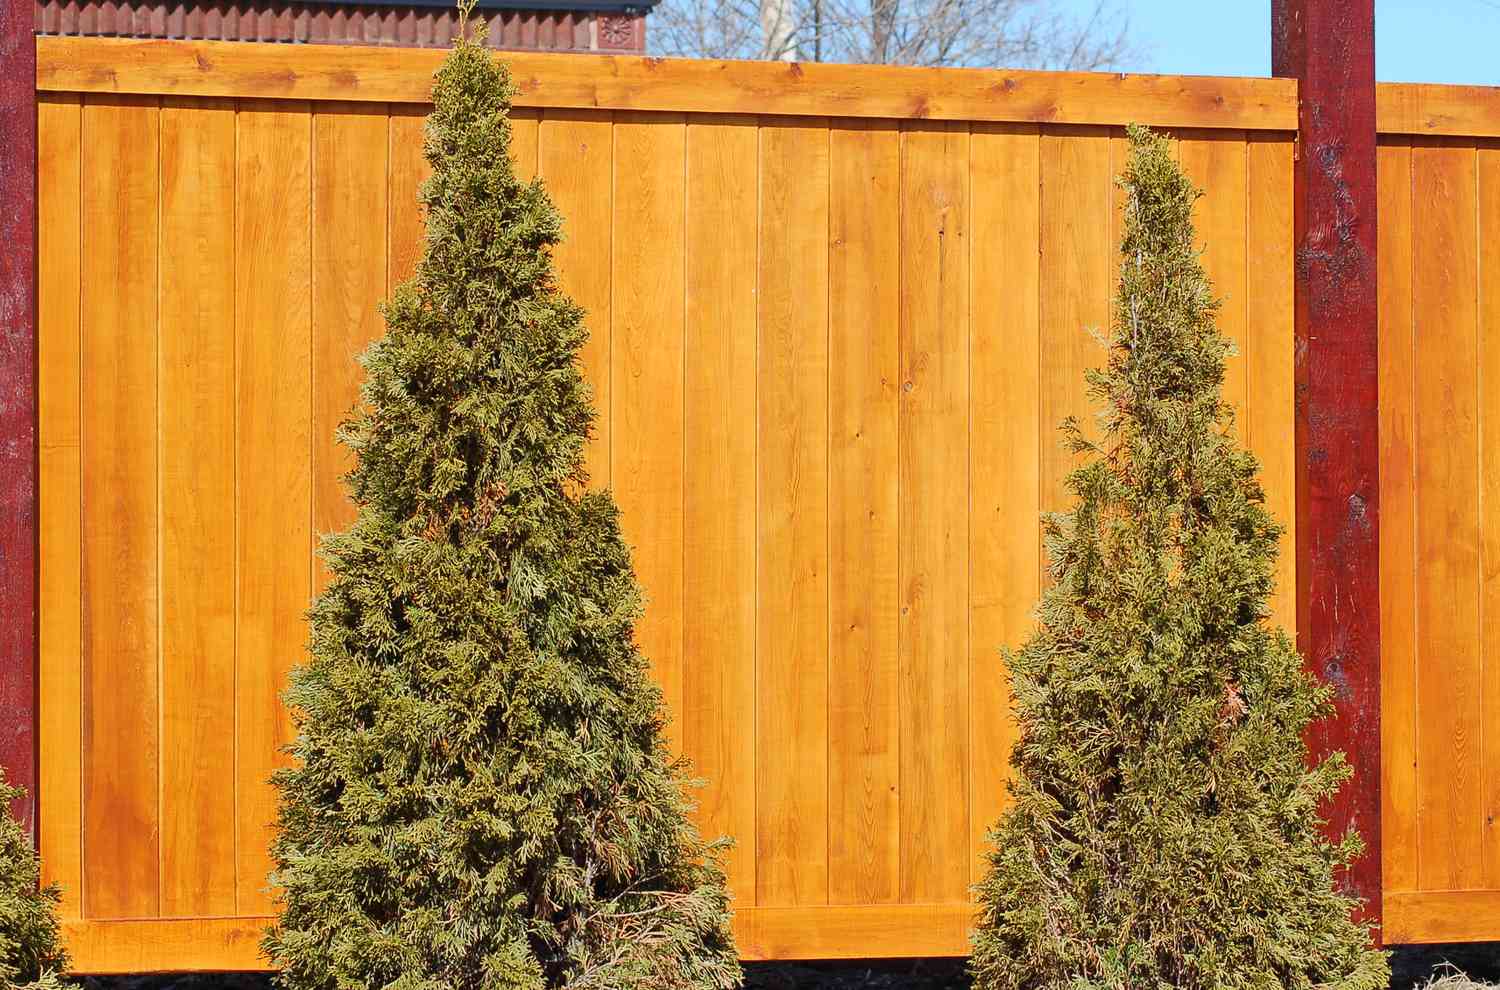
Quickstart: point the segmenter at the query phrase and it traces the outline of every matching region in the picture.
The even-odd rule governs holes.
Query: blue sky
[[[1270,0],[1114,0],[1130,19],[1132,37],[1146,49],[1143,56],[1121,67],[1129,71],[1221,75],[1269,75],[1270,66]],[[1376,70],[1379,80],[1500,85],[1500,0],[1376,0]],[[1061,0],[1081,15],[1093,10],[1094,0]]]

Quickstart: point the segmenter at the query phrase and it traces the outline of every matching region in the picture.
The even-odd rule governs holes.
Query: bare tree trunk
[[[759,13],[764,43],[764,57],[773,60],[796,61],[796,51],[793,43],[794,29],[792,0],[759,0]]]

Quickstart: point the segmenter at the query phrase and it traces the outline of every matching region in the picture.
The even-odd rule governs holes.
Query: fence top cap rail
[[[518,107],[1107,125],[1135,122],[1162,127],[1221,128],[1290,131],[1296,128],[1296,82],[1289,79],[1178,76],[675,59],[559,53],[504,52],[519,88]],[[37,88],[43,91],[154,95],[428,103],[433,75],[445,54],[442,50],[46,36],[38,38]]]
[[[1388,134],[1476,137],[1500,137],[1500,87],[1401,83],[1386,83],[1377,85],[1377,123],[1379,133]]]

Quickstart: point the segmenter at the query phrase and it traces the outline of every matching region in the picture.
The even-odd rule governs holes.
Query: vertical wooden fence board
[[[585,376],[592,390],[596,419],[585,461],[592,487],[610,485],[610,433],[611,274],[610,254],[612,213],[613,119],[605,112],[550,110],[539,126],[538,168],[552,200],[564,219],[563,240],[553,251],[561,288],[584,309],[589,338],[581,353]]]
[[[38,839],[44,883],[61,887],[60,916],[74,920],[82,915],[82,829],[81,618],[80,305],[82,253],[81,234],[81,105],[78,97],[64,94],[43,96],[38,105],[38,173],[46,178],[38,187],[38,436],[39,614]]]
[[[1412,182],[1410,141],[1381,144],[1377,152],[1380,213],[1378,256],[1380,379],[1381,606],[1383,778],[1382,782],[1383,876],[1386,891],[1415,890],[1418,883],[1417,703],[1418,617],[1415,577],[1416,505],[1415,494],[1416,422],[1415,369],[1417,364],[1412,321]]]
[[[1478,207],[1476,237],[1479,264],[1478,299],[1480,496],[1479,501],[1481,570],[1480,631],[1481,693],[1479,709],[1480,764],[1481,772],[1482,885],[1489,890],[1500,890],[1500,731],[1494,730],[1495,714],[1500,711],[1500,635],[1495,626],[1500,620],[1500,146],[1486,142],[1477,149]]]
[[[686,133],[686,238],[684,388],[683,698],[680,712],[683,745],[705,787],[696,794],[699,827],[706,837],[732,836],[737,842],[726,858],[731,891],[739,905],[755,904],[755,762],[756,578],[755,546],[756,520],[756,391],[757,123],[753,117],[688,123]]]
[[[387,293],[393,292],[397,286],[411,277],[422,254],[425,217],[419,198],[422,186],[432,171],[423,152],[424,129],[428,108],[423,106],[391,105],[388,124],[389,184],[388,195],[388,264]]]
[[[312,182],[313,213],[312,266],[313,413],[312,422],[314,531],[319,535],[345,530],[356,516],[342,477],[353,467],[352,454],[334,438],[336,429],[354,414],[364,373],[357,359],[385,328],[374,304],[383,299],[388,277],[385,226],[370,219],[387,217],[388,119],[383,105],[337,104],[319,104],[314,115]],[[316,588],[326,583],[326,567],[319,561]]]
[[[839,120],[830,131],[829,274],[829,672],[828,807],[829,902],[836,904],[894,903],[899,893],[899,763],[898,477],[900,226],[900,133],[889,123]]]
[[[1246,307],[1245,360],[1249,398],[1244,431],[1260,462],[1267,509],[1285,528],[1276,567],[1276,585],[1272,600],[1272,621],[1294,636],[1296,623],[1295,484],[1295,449],[1290,441],[1295,429],[1294,356],[1294,281],[1292,245],[1289,235],[1293,223],[1292,176],[1292,141],[1288,135],[1247,135],[1245,189],[1248,202],[1248,224],[1245,234],[1247,275],[1243,283]]]
[[[1418,774],[1420,885],[1428,889],[1463,889],[1479,881],[1482,799],[1479,776],[1479,568],[1478,389],[1475,152],[1472,145],[1426,142],[1413,148],[1413,213],[1423,219],[1414,226],[1412,293],[1416,346],[1417,450],[1421,453],[1416,464],[1418,621],[1422,639],[1418,667],[1418,766],[1445,770]]]
[[[157,375],[158,103],[156,99],[90,99],[83,108],[83,151],[82,394],[89,397],[82,412],[84,748],[84,899],[90,917],[156,917],[160,908],[159,673]]]
[[[972,734],[970,849],[989,850],[985,837],[1007,803],[1008,757],[1018,734],[1011,711],[1009,675],[1001,655],[1002,648],[1020,649],[1034,626],[1033,614],[1041,590],[1040,457],[1043,432],[1040,416],[1039,349],[1040,135],[1035,125],[975,125],[971,138],[972,221],[971,328],[970,588]],[[976,882],[985,874],[982,856],[974,861],[970,880]]]
[[[965,900],[969,878],[969,588],[969,137],[967,123],[931,126],[906,125],[902,130],[900,500],[901,895],[905,901],[937,903]]]
[[[512,111],[510,119],[512,133],[511,152],[515,173],[523,182],[529,182],[537,176],[539,140],[538,130],[540,117],[539,111],[531,109],[517,109]]]
[[[220,916],[235,911],[235,780],[223,771],[234,764],[234,735],[224,727],[233,724],[235,676],[235,357],[234,334],[235,113],[232,101],[165,101],[160,122],[161,213],[158,372],[159,391],[161,672],[162,740],[161,763],[162,824],[161,911],[164,916]]]
[[[685,125],[681,115],[620,114],[615,126],[610,422],[613,436],[652,437],[651,443],[612,444],[610,473],[637,576],[646,594],[646,612],[635,633],[674,717],[666,732],[672,752],[680,752],[683,655],[683,500],[685,177]]]
[[[1112,178],[1108,132],[1098,129],[1061,127],[1044,129],[1041,138],[1040,345],[1041,445],[1041,487],[1043,511],[1062,511],[1069,503],[1064,483],[1076,460],[1063,445],[1057,428],[1067,416],[1076,416],[1088,435],[1094,435],[1094,420],[1085,391],[1084,372],[1103,363],[1105,353],[1090,332],[1107,330],[1115,250],[1109,242]]]
[[[1235,410],[1235,433],[1243,444],[1250,440],[1246,427],[1249,419],[1248,339],[1246,329],[1247,273],[1246,269],[1247,181],[1245,134],[1241,131],[1192,131],[1180,134],[1180,162],[1189,179],[1205,194],[1195,204],[1194,221],[1204,267],[1212,285],[1213,294],[1221,303],[1216,322],[1219,330],[1233,342],[1236,351],[1225,360],[1224,400]]]
[[[823,120],[764,121],[760,134],[760,220],[758,384],[758,530],[756,739],[757,901],[759,905],[823,904],[828,900],[828,361],[828,254],[829,128]]]
[[[309,634],[304,617],[312,594],[313,497],[312,184],[312,116],[308,105],[258,102],[242,106],[238,115],[236,175],[235,324],[237,355],[236,507],[238,646],[235,697],[237,812],[236,898],[239,915],[266,915],[275,908],[268,891],[270,828],[276,817],[277,795],[269,780],[286,759],[278,750],[293,738],[289,716],[280,701],[289,669],[303,658]]]

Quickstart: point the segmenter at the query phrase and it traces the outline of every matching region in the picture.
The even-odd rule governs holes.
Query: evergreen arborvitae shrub
[[[59,976],[67,967],[67,957],[62,945],[56,911],[59,895],[56,886],[40,888],[40,862],[36,852],[20,824],[9,813],[9,805],[23,793],[7,783],[4,770],[0,767],[0,989],[9,990],[49,990],[62,986]]]
[[[1303,735],[1311,721],[1331,713],[1330,691],[1307,672],[1288,635],[1270,622],[1269,598],[1281,527],[1267,512],[1254,458],[1235,442],[1221,388],[1230,345],[1214,326],[1218,306],[1195,249],[1191,213],[1198,193],[1182,173],[1164,137],[1132,127],[1121,270],[1106,368],[1089,375],[1089,395],[1101,407],[1099,439],[1090,443],[1074,421],[1063,429],[1083,463],[1067,479],[1075,507],[1044,522],[1052,582],[1040,602],[1038,628],[1020,651],[1008,655],[1021,739],[1012,755],[1012,803],[991,835],[995,848],[978,891],[980,905],[971,969],[980,990],[1176,988],[1377,990],[1389,982],[1387,957],[1371,947],[1369,929],[1350,920],[1356,901],[1337,890],[1336,874],[1362,852],[1358,835],[1327,841],[1319,808],[1351,774],[1341,754],[1309,767]]]
[[[364,404],[339,435],[358,457],[348,479],[359,514],[349,530],[321,542],[331,579],[311,608],[311,657],[294,674],[286,696],[297,724],[293,766],[276,775],[281,797],[272,882],[281,888],[282,914],[264,943],[286,986],[300,990],[389,987],[404,990],[679,990],[735,987],[741,981],[718,846],[701,840],[689,819],[685,770],[665,749],[663,700],[632,637],[643,604],[611,494],[585,490],[584,449],[595,416],[577,357],[586,337],[582,310],[557,289],[551,256],[562,222],[540,184],[518,181],[509,155],[512,82],[482,43],[482,25],[472,38],[467,29],[437,74],[424,151],[434,173],[422,191],[428,234],[415,275],[383,308],[388,333],[365,353]]]

